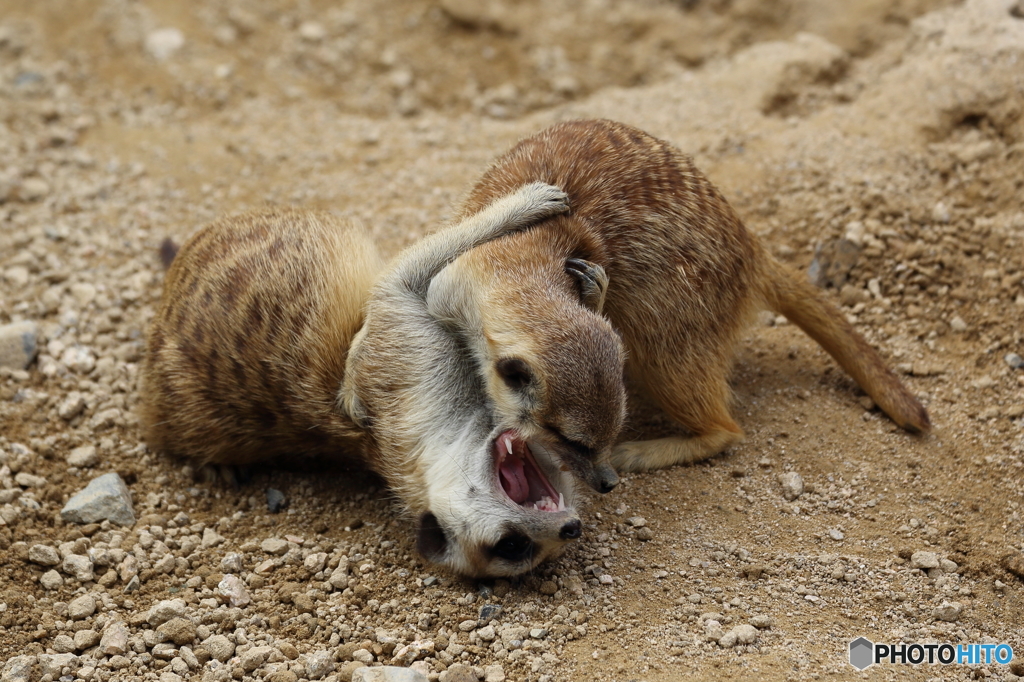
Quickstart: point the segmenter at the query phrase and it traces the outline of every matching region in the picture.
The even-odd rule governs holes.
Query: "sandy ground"
[[[806,0],[550,2],[197,0],[189,3],[0,0],[0,325],[27,319],[40,323],[38,358],[24,371],[0,369],[0,648],[6,680],[349,679],[356,660],[387,663],[409,643],[432,641],[406,658],[432,679],[544,680],[813,679],[1016,679],[1019,665],[880,665],[858,674],[846,661],[848,642],[861,635],[875,642],[1008,643],[1024,658],[1024,470],[1024,369],[1012,366],[1024,345],[1024,8],[1009,0],[816,3]],[[742,344],[734,377],[737,410],[747,442],[701,466],[636,475],[587,507],[585,536],[560,558],[521,580],[469,584],[416,559],[410,525],[370,475],[323,462],[261,471],[242,489],[196,481],[190,468],[147,452],[133,414],[144,333],[161,291],[157,247],[166,235],[181,240],[214,216],[267,204],[321,207],[363,220],[390,253],[441,223],[487,162],[518,138],[564,118],[600,116],[635,124],[689,152],[781,259],[803,269],[843,238],[856,245],[859,257],[839,269],[835,300],[928,406],[937,430],[919,439],[897,430],[815,344],[786,322],[766,316]],[[114,470],[128,482],[139,521],[132,527],[65,524],[58,511],[90,479]],[[252,603],[233,608],[218,586],[226,573],[239,576]],[[663,429],[658,415],[638,404],[630,433]],[[266,512],[265,489],[283,490],[289,505],[280,515]],[[152,605],[180,598],[173,633]],[[780,474],[800,476],[804,493],[784,495]],[[91,569],[77,576],[66,556],[88,556]],[[59,553],[56,568],[39,562],[39,544]]]

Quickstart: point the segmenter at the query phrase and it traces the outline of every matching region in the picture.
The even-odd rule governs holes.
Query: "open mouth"
[[[498,481],[503,491],[512,501],[526,509],[548,512],[560,512],[565,510],[563,495],[552,486],[537,463],[530,449],[525,441],[517,437],[514,431],[509,430],[500,434],[495,441]]]

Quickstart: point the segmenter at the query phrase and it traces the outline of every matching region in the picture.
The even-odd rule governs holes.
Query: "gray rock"
[[[38,544],[32,546],[29,550],[28,559],[32,562],[44,566],[57,566],[60,562],[60,556],[56,549],[47,545]]]
[[[74,641],[72,637],[66,634],[62,633],[54,637],[50,644],[50,648],[59,654],[73,653],[75,649]]]
[[[40,578],[40,583],[45,589],[50,590],[58,589],[64,584],[64,580],[58,571],[54,570],[51,570],[44,573]]]
[[[75,633],[73,638],[76,651],[83,651],[97,645],[100,641],[100,635],[94,630],[88,629],[78,631]]]
[[[737,644],[751,644],[757,641],[759,637],[758,629],[753,624],[741,624],[734,627],[731,631],[737,635]]]
[[[202,642],[203,648],[209,653],[211,657],[223,663],[229,660],[234,654],[235,644],[224,635],[212,635]]]
[[[267,508],[270,513],[275,514],[279,512],[286,504],[286,496],[280,491],[269,487],[266,491]]]
[[[28,488],[39,488],[44,486],[47,484],[47,480],[43,477],[24,472],[19,472],[15,477],[15,482],[20,486]]]
[[[38,660],[40,668],[40,674],[44,676],[48,675],[55,679],[62,675],[62,671],[66,668],[76,669],[79,664],[79,657],[69,652],[60,652],[56,654],[44,654],[39,656]]]
[[[66,459],[68,465],[74,467],[83,468],[90,467],[98,463],[99,459],[96,447],[92,445],[87,445],[75,448],[69,453]]]
[[[38,349],[36,342],[39,336],[39,326],[33,322],[20,322],[0,327],[0,367],[5,367],[14,370],[26,370],[36,356]]]
[[[490,604],[484,604],[479,611],[479,620],[484,623],[488,623],[492,620],[499,618],[503,610],[500,605]]]
[[[1024,357],[1016,353],[1009,353],[1004,356],[1004,360],[1012,369],[1024,369]]]
[[[240,657],[239,664],[244,671],[250,673],[263,665],[275,650],[272,646],[256,646],[244,652]]]
[[[61,517],[65,522],[81,524],[95,523],[105,520],[124,526],[133,526],[136,520],[129,490],[119,475],[115,473],[108,473],[93,479],[86,488],[72,497],[61,511]]]
[[[911,559],[911,563],[912,567],[926,570],[940,567],[940,561],[938,556],[935,552],[923,551],[913,552]]]
[[[0,326],[0,366],[18,370],[25,370],[35,357],[37,352],[38,325],[34,322],[28,321],[22,321]]]
[[[958,602],[944,602],[934,609],[932,614],[935,619],[953,623],[959,619],[963,611],[963,605]]]
[[[68,616],[74,620],[79,620],[90,617],[94,614],[96,609],[94,596],[87,593],[72,600],[68,605]]]
[[[36,656],[22,655],[9,659],[4,666],[0,675],[0,682],[29,682],[33,668],[36,662]]]
[[[289,548],[289,543],[285,540],[278,538],[269,538],[262,541],[260,546],[262,550],[268,554],[279,556],[285,554]]]
[[[185,616],[187,607],[186,602],[182,599],[174,599],[160,601],[153,605],[147,613],[147,621],[151,626],[156,627],[175,618],[181,618]]]
[[[92,560],[87,556],[81,555],[69,554],[64,559],[62,565],[63,572],[82,582],[87,582],[94,579],[94,572]]]
[[[391,666],[384,666],[380,667],[363,667],[355,669],[352,674],[352,682],[427,682],[427,677],[417,670],[410,668]]]
[[[127,651],[130,632],[126,624],[121,621],[115,621],[108,624],[104,630],[100,642],[100,650],[105,656],[122,655]]]
[[[800,497],[804,491],[804,483],[802,478],[797,472],[786,472],[779,475],[779,480],[782,490],[784,498],[788,501],[793,501]]]
[[[309,680],[320,680],[334,670],[332,653],[323,650],[319,650],[307,655],[305,665],[306,675]]]

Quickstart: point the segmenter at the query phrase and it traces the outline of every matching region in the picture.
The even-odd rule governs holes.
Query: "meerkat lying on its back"
[[[373,434],[370,459],[419,521],[417,548],[423,555],[460,573],[475,576],[521,574],[580,534],[581,523],[574,510],[571,475],[552,460],[534,457],[522,449],[498,450],[494,443],[512,443],[494,419],[462,336],[428,310],[428,296],[440,293],[432,280],[447,264],[475,246],[569,209],[565,194],[556,188],[535,182],[514,190],[464,219],[459,225],[431,236],[405,250],[392,268],[376,285],[366,306],[366,322],[351,346],[341,398],[347,412]],[[500,471],[516,486],[516,501],[501,493]]]
[[[714,186],[674,147],[630,126],[602,120],[565,122],[522,141],[490,167],[462,209],[466,215],[522,182],[539,181],[558,185],[568,193],[573,211],[530,231],[500,239],[465,254],[437,277],[435,284],[462,296],[448,308],[470,331],[471,351],[498,421],[521,434],[546,432],[547,437],[529,436],[515,448],[562,441],[554,454],[579,469],[579,460],[610,460],[619,471],[637,471],[702,460],[737,443],[744,435],[730,414],[728,378],[736,342],[755,312],[766,308],[784,315],[820,343],[896,423],[914,433],[931,429],[927,412],[887,368],[877,354],[820,291],[775,260],[751,234]],[[544,387],[559,386],[558,395],[589,403],[594,414],[605,414],[604,395],[592,391],[586,380],[609,360],[582,353],[562,341],[562,336],[594,332],[606,321],[622,336],[628,379],[693,436],[615,444],[615,436],[570,417],[574,412],[546,398]],[[580,262],[590,264],[591,277],[581,277]],[[511,364],[518,369],[512,378],[502,369]],[[579,312],[588,305],[603,317]]]

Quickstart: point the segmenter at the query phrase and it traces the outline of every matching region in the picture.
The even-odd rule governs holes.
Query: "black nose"
[[[573,519],[566,523],[561,529],[559,533],[559,537],[564,540],[576,539],[580,537],[582,530],[582,526],[579,519]]]
[[[592,486],[598,491],[603,494],[607,493],[614,489],[618,484],[620,480],[618,475],[612,467],[607,465],[600,465],[595,468],[594,472],[597,485]]]
[[[520,562],[530,558],[535,553],[535,546],[532,540],[527,536],[518,532],[510,532],[505,535],[496,543],[492,549],[493,556],[515,563]]]

